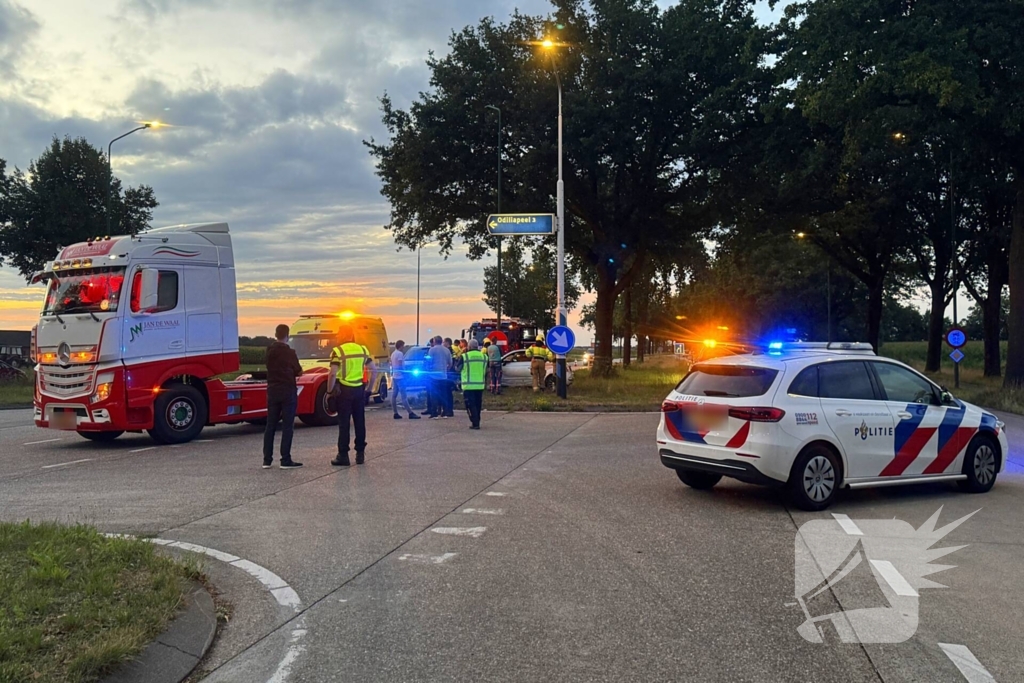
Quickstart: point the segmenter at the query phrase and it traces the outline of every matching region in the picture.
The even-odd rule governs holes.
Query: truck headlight
[[[103,374],[97,380],[97,384],[92,399],[92,403],[98,403],[106,400],[110,398],[112,392],[114,381],[113,375],[109,374]]]

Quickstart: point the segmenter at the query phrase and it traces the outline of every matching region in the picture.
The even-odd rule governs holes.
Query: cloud
[[[17,74],[15,65],[23,50],[39,31],[40,25],[38,21],[32,13],[12,0],[0,0],[0,77],[7,79],[15,78]]]

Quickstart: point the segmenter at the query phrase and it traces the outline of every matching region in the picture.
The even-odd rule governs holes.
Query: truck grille
[[[92,392],[93,374],[92,365],[72,365],[65,368],[57,366],[41,366],[41,388],[43,392],[51,395],[65,397],[87,394]]]

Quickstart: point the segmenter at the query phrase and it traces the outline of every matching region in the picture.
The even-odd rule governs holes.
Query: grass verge
[[[22,523],[0,523],[0,681],[81,682],[93,681],[136,654],[162,632],[179,607],[189,580],[201,572],[198,566],[184,566],[155,553],[153,545],[144,541],[104,537],[91,527]]]
[[[484,408],[491,410],[549,412],[637,412],[658,411],[664,398],[686,373],[688,365],[672,356],[654,356],[648,358],[644,364],[634,364],[627,368],[616,367],[609,378],[594,377],[588,369],[578,369],[574,375],[574,383],[568,388],[568,398],[563,401],[551,392],[534,394],[531,388],[506,388],[500,396],[485,394]]]
[[[0,380],[0,408],[9,407],[27,407],[32,405],[34,394],[34,372],[30,369],[25,369],[26,377],[23,379],[7,380]]]

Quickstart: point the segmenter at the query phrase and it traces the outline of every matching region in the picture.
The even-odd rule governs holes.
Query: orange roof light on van
[[[351,311],[345,311],[341,313],[340,312],[339,317],[344,320],[350,320],[355,317],[355,313]]]

